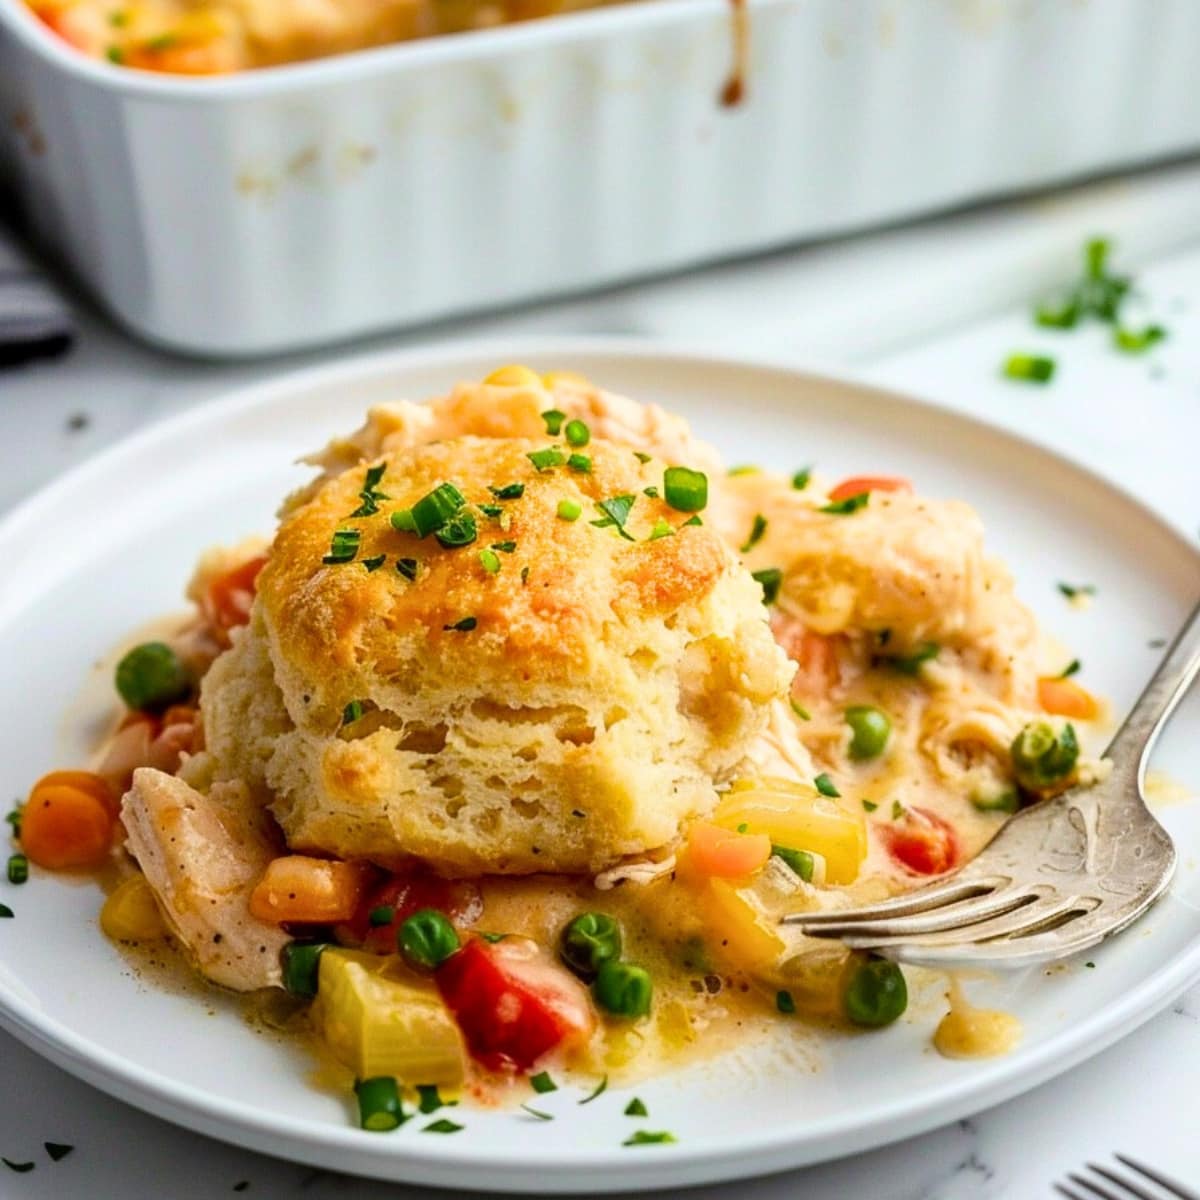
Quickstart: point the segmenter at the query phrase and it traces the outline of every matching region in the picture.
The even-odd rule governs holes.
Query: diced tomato
[[[435,977],[440,993],[460,1026],[472,1055],[490,1069],[528,1071],[551,1050],[587,1039],[593,1031],[596,1021],[584,986],[531,940],[513,936],[493,944],[474,938],[438,968]]]
[[[799,619],[777,612],[771,619],[772,631],[779,645],[798,666],[792,689],[797,696],[821,696],[832,690],[840,681],[840,669],[838,659],[838,646],[844,640],[841,635],[822,635],[811,630]]]
[[[368,891],[351,920],[337,928],[339,940],[381,954],[392,953],[396,951],[398,929],[407,917],[422,909],[433,909],[442,912],[460,929],[475,924],[482,912],[482,900],[478,885],[469,881],[446,880],[427,872],[396,873]],[[394,910],[394,918],[389,924],[374,926],[370,925],[370,912],[389,906]]]
[[[911,482],[904,477],[880,476],[859,476],[848,478],[834,487],[828,494],[830,500],[836,502],[867,492],[880,492],[911,493],[913,489]]]
[[[952,826],[939,816],[919,807],[914,807],[905,811],[902,817],[891,824],[879,826],[888,849],[893,858],[911,872],[923,875],[936,875],[947,871],[956,865],[960,853],[957,836]]]
[[[251,607],[255,594],[257,577],[267,561],[265,556],[259,556],[249,560],[230,571],[214,579],[210,585],[203,605],[205,615],[219,638],[226,640],[230,630],[248,623]]]

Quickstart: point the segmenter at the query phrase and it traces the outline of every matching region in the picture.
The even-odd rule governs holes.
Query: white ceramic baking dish
[[[238,356],[278,351],[673,269],[1182,152],[1200,145],[1200,3],[1184,0],[750,0],[751,50],[745,101],[726,108],[717,99],[731,68],[732,24],[729,0],[655,0],[217,79],[158,77],[87,60],[47,33],[18,0],[0,0],[0,143],[34,228],[123,324],[154,342],[205,355]]]

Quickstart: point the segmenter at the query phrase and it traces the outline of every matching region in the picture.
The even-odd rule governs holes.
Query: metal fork
[[[1075,788],[1017,813],[977,858],[939,881],[891,900],[855,910],[789,914],[781,919],[805,935],[838,938],[851,948],[874,950],[890,958],[917,963],[983,965],[1014,968],[1065,957],[1086,949],[1133,923],[1167,889],[1176,865],[1176,853],[1169,835],[1147,809],[1142,794],[1147,758],[1162,728],[1200,669],[1200,604],[1167,651],[1164,660],[1105,752],[1113,767],[1105,782]]]
[[[1066,1180],[1054,1183],[1055,1190],[1068,1200],[1200,1200],[1200,1195],[1173,1179],[1126,1155],[1114,1152],[1114,1157],[1130,1171],[1133,1175],[1094,1163],[1088,1163],[1085,1169],[1099,1177],[1099,1181],[1081,1173],[1070,1173]]]

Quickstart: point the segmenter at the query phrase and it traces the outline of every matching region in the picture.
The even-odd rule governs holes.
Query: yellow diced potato
[[[844,982],[848,970],[855,960],[854,954],[841,944],[830,940],[812,939],[812,945],[780,964],[778,983],[790,993],[798,1011],[810,1016],[829,1017],[842,1015]]]
[[[486,385],[516,387],[541,385],[541,377],[530,368],[520,365],[506,365],[491,372],[483,381]]]
[[[697,903],[711,945],[718,956],[756,975],[770,974],[786,948],[786,944],[777,930],[775,917],[767,912],[754,887],[718,878],[697,881]]]
[[[434,1084],[448,1088],[462,1085],[468,1061],[463,1037],[432,983],[402,976],[394,959],[332,948],[321,953],[316,1007],[317,1027],[335,1057],[361,1079],[382,1075],[396,1078],[407,1085]]]
[[[116,941],[141,941],[159,939],[167,933],[166,926],[153,891],[143,875],[139,873],[126,879],[107,897],[100,914],[100,926],[106,936]]]
[[[866,822],[862,813],[851,812],[836,800],[822,795],[809,786],[784,779],[764,778],[736,782],[719,805],[713,820],[723,827],[735,829],[744,825],[749,833],[765,833],[774,844],[818,854],[825,860],[825,883],[848,884],[856,879],[867,852]]]

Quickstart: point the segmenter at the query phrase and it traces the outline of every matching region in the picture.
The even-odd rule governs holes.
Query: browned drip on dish
[[[746,5],[746,0],[731,0],[733,24],[733,63],[730,74],[720,94],[720,102],[723,107],[735,107],[741,103],[746,93],[746,79],[748,68],[749,38],[749,16]]]

